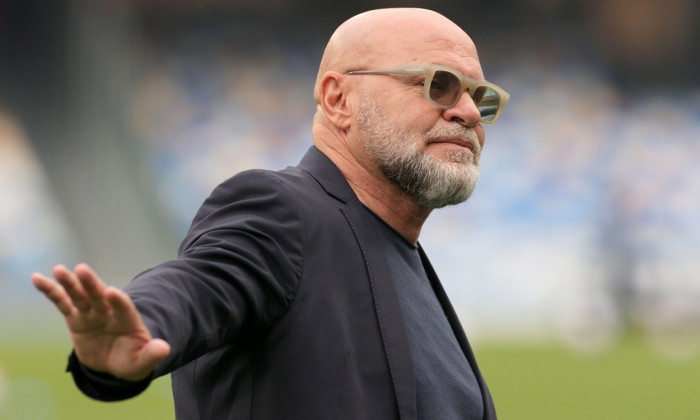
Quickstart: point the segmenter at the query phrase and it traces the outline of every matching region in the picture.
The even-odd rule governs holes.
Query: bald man
[[[507,92],[484,80],[474,44],[464,31],[440,14],[422,9],[382,9],[361,14],[343,23],[331,37],[321,62],[314,93],[317,109],[313,123],[313,145],[298,165],[281,171],[244,171],[218,186],[198,211],[176,258],[139,275],[123,291],[105,285],[87,265],[81,264],[72,271],[61,265],[53,269],[54,280],[36,273],[32,282],[57,306],[65,318],[75,347],[68,366],[79,388],[90,397],[115,401],[140,394],[154,378],[171,372],[175,405],[178,419],[496,419],[493,403],[461,325],[418,240],[421,227],[433,209],[466,201],[476,185],[484,131],[482,123],[493,123],[508,100]]]

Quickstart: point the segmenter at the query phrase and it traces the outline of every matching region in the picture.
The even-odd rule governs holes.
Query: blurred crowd
[[[671,355],[700,351],[700,167],[700,86],[697,63],[698,8],[691,0],[596,1],[520,0],[474,7],[443,0],[430,5],[463,26],[477,44],[487,79],[505,88],[512,97],[497,125],[487,127],[480,185],[468,204],[435,211],[421,239],[472,337],[527,339],[555,336],[584,351],[605,348],[631,328],[648,331],[651,344]],[[126,92],[115,112],[122,112],[129,135],[144,160],[159,217],[165,221],[173,237],[182,237],[197,207],[215,185],[245,168],[279,169],[296,163],[311,143],[312,89],[323,44],[334,27],[356,11],[377,6],[371,2],[351,2],[324,17],[311,2],[298,3],[274,1],[228,7],[217,1],[202,2],[208,6],[192,14],[186,2],[130,1],[120,12],[129,30],[122,43],[131,64]],[[16,304],[37,304],[29,289],[28,274],[61,261],[76,262],[88,254],[60,190],[52,181],[50,155],[34,151],[44,139],[32,137],[27,121],[0,97],[0,251],[0,296]],[[87,86],[98,93],[102,86]]]

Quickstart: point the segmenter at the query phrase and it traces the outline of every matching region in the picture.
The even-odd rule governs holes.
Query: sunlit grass
[[[27,346],[17,342],[10,343],[4,342],[0,351],[0,369],[3,377],[0,381],[0,419],[13,420],[38,420],[89,419],[110,420],[173,419],[174,413],[169,378],[162,378],[155,381],[143,395],[123,402],[105,403],[92,400],[80,393],[74,385],[70,374],[64,372],[70,347],[64,344],[33,342]]]
[[[557,345],[525,347],[509,347],[486,345],[478,347],[477,357],[495,400],[499,418],[519,420],[550,420],[689,419],[700,419],[700,359],[699,355],[681,360],[673,360],[662,357],[657,353],[638,336],[629,336],[612,348],[600,353],[588,354],[577,353]]]
[[[583,355],[558,345],[511,346],[479,343],[475,348],[481,369],[487,379],[501,420],[546,420],[693,419],[700,418],[700,356],[674,361],[662,358],[638,337],[629,337],[605,352]],[[2,342],[0,352],[0,419],[15,420],[29,419],[36,420],[90,419],[111,420],[170,419],[174,418],[169,378],[160,378],[147,391],[138,397],[124,402],[108,403],[93,401],[85,397],[75,388],[70,375],[64,372],[67,357],[70,347],[64,340],[33,340],[30,344],[20,339]]]

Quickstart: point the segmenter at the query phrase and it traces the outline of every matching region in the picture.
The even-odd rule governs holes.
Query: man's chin
[[[447,152],[447,159],[442,161],[446,163],[457,164],[469,165],[478,167],[479,157],[474,155],[469,149],[461,149]]]

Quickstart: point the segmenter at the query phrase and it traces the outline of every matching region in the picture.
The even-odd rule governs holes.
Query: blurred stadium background
[[[642,0],[362,1],[327,2],[278,0],[132,0],[126,1],[0,0],[0,419],[126,418],[173,418],[167,377],[156,382],[146,394],[126,403],[101,404],[80,396],[62,370],[70,345],[58,314],[32,288],[28,278],[33,271],[48,273],[55,263],[89,262],[110,284],[123,285],[137,273],[173,255],[197,207],[215,185],[237,172],[254,167],[276,169],[295,164],[311,143],[312,86],[325,42],[340,22],[364,9],[410,5],[436,9],[462,26],[475,39],[487,79],[509,90],[512,99],[498,123],[488,128],[480,185],[469,204],[435,211],[421,238],[473,342],[503,419],[700,419],[700,118],[700,4],[694,0]]]

